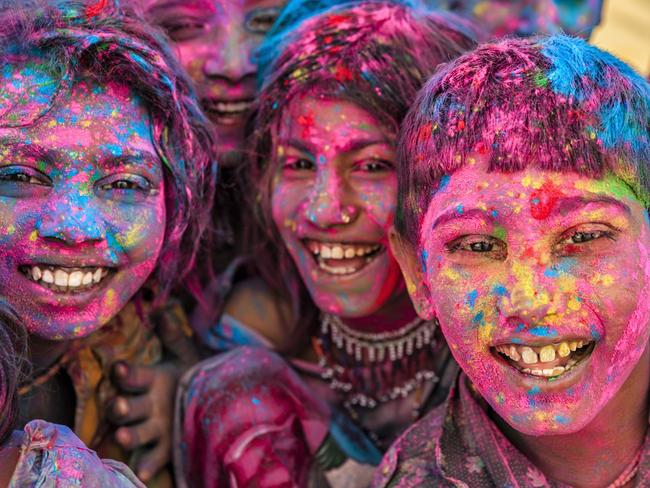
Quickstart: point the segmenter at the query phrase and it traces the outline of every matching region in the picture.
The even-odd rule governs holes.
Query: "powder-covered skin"
[[[299,96],[291,103],[280,125],[277,148],[278,164],[272,199],[273,218],[306,286],[319,309],[342,316],[363,317],[374,313],[395,293],[404,290],[398,266],[387,245],[387,230],[393,221],[397,185],[394,165],[395,155],[390,136],[370,114],[356,105],[346,101]],[[360,246],[381,246],[380,250],[368,263],[366,257],[356,257],[345,261],[325,260],[328,266],[355,268],[355,272],[342,275],[333,274],[321,267],[309,248],[309,241]]]
[[[115,315],[144,283],[155,268],[163,241],[166,217],[162,165],[152,144],[150,119],[147,110],[130,88],[114,83],[101,86],[92,81],[82,80],[75,84],[69,98],[64,98],[32,126],[0,129],[0,292],[24,320],[30,334],[49,340],[62,340],[86,336],[97,329]],[[32,113],[37,113],[39,103],[46,102],[52,92],[53,81],[36,61],[5,68],[0,95],[0,105],[5,109],[17,105]],[[83,291],[53,290],[27,276],[34,265],[44,269],[66,268],[70,271],[101,267],[109,272],[99,283]]]
[[[430,292],[431,304],[457,361],[492,408],[515,429],[530,435],[564,434],[578,431],[590,423],[616,393],[637,364],[648,342],[650,312],[648,305],[650,228],[645,207],[624,182],[611,175],[598,180],[573,173],[545,171],[531,167],[516,173],[488,172],[485,160],[479,157],[444,179],[426,211],[420,233],[420,248],[425,284]],[[576,367],[555,379],[536,377],[519,372],[495,351],[494,346],[509,344],[541,346],[568,340],[595,341],[593,352]]]
[[[188,1],[146,0],[146,13],[151,22],[163,28],[171,38],[181,63],[194,82],[198,96],[207,114],[215,124],[219,136],[221,153],[229,153],[242,149],[246,121],[256,90],[256,71],[254,52],[275,20],[285,2],[281,0],[194,0]]]

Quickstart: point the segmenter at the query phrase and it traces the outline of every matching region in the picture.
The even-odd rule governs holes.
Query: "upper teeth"
[[[218,102],[213,105],[216,110],[222,112],[234,113],[239,112],[243,112],[249,110],[252,104],[251,102],[244,101],[242,102]]]
[[[547,363],[554,361],[557,356],[564,358],[570,355],[570,353],[588,344],[588,341],[562,341],[564,342],[549,345],[536,347],[532,346],[521,346],[513,344],[496,346],[497,351],[505,355],[514,361],[522,361],[526,364]]]
[[[311,252],[315,255],[325,259],[350,259],[356,257],[361,257],[372,253],[378,250],[381,246],[380,244],[368,245],[359,245],[332,243],[325,243],[314,241],[309,241],[308,246]]]
[[[77,288],[99,283],[108,273],[108,268],[97,267],[76,269],[53,267],[45,267],[33,266],[26,270],[26,274],[35,281],[44,283],[48,285],[55,285],[62,288]]]

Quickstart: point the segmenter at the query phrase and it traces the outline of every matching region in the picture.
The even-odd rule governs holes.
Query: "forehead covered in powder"
[[[397,222],[400,231],[415,239],[420,217],[444,176],[452,173],[477,155],[489,159],[489,171],[514,172],[532,165],[544,170],[577,172],[597,179],[612,172],[632,187],[640,199],[648,204],[650,192],[648,165],[650,161],[650,88],[647,82],[616,58],[580,40],[563,36],[528,40],[506,40],[482,46],[451,63],[436,75],[424,86],[403,125],[400,141],[400,209]]]

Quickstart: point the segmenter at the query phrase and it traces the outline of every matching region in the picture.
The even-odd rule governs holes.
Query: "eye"
[[[445,245],[446,250],[450,254],[464,255],[471,258],[487,258],[502,261],[507,258],[507,245],[501,240],[488,235],[468,235],[453,240]]]
[[[32,167],[20,165],[12,165],[0,168],[0,195],[13,197],[34,196],[52,186],[51,180],[44,174]]]
[[[565,232],[558,242],[554,247],[555,254],[560,255],[571,255],[588,252],[596,251],[608,247],[612,242],[616,241],[617,231],[614,229],[604,224],[589,224],[591,225],[577,227]]]
[[[283,165],[283,169],[287,170],[296,171],[312,171],[316,169],[316,166],[314,162],[308,159],[304,158],[288,158]]]
[[[161,26],[173,41],[180,42],[193,39],[202,35],[205,30],[206,24],[198,20],[183,18],[179,19],[164,21],[160,23]]]
[[[155,193],[155,188],[148,179],[142,176],[134,174],[121,174],[117,175],[112,175],[97,182],[96,186],[98,193],[110,199],[121,200],[134,200],[143,198]]]
[[[392,171],[396,168],[393,163],[389,161],[380,159],[371,158],[360,162],[355,165],[355,170],[372,173]]]
[[[271,8],[257,9],[248,14],[245,21],[245,28],[251,32],[259,34],[265,34],[270,30],[280,14],[280,8],[274,7],[269,7]]]

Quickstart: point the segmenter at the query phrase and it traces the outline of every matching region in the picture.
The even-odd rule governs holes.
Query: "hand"
[[[170,461],[171,455],[175,391],[179,379],[183,373],[199,359],[198,352],[192,340],[184,334],[180,327],[165,316],[160,316],[156,328],[165,352],[169,359],[152,366],[135,366],[120,362],[115,364],[113,370],[113,382],[120,394],[115,399],[109,412],[110,420],[119,427],[115,432],[116,442],[129,452],[138,448],[146,447],[134,468],[139,478],[144,482],[148,482]]]

